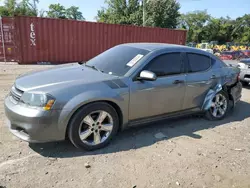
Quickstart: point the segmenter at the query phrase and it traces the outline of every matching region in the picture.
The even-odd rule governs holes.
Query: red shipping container
[[[100,23],[81,21],[32,17],[14,17],[15,44],[17,49],[15,56],[19,63],[35,63],[39,62],[62,63],[82,61],[86,61],[100,53],[116,45],[124,43],[135,42],[154,42],[178,44],[184,45],[186,40],[186,30],[176,30],[159,28],[143,27],[124,25],[110,24]]]
[[[3,61],[18,61],[17,56],[17,46],[15,38],[17,37],[15,37],[14,20],[15,22],[14,18],[5,18],[1,19],[0,17],[0,62]]]

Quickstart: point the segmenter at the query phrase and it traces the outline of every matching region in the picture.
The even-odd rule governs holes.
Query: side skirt
[[[133,127],[141,125],[148,124],[153,122],[162,121],[160,120],[170,119],[174,118],[181,117],[189,115],[202,113],[202,111],[198,108],[194,108],[186,110],[170,113],[154,116],[149,117],[145,118],[136,119],[128,122],[127,126],[125,127]]]

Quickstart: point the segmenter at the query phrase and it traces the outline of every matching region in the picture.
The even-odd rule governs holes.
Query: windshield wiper
[[[95,70],[101,72],[105,72],[101,70],[100,70],[94,66],[88,65],[85,63],[85,66],[89,67]]]

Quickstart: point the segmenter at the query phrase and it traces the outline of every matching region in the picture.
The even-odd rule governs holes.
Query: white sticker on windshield
[[[143,56],[144,55],[139,54],[137,55],[130,61],[126,64],[127,66],[131,67],[135,65]]]

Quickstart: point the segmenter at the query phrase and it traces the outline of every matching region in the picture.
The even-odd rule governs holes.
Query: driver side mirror
[[[157,77],[156,74],[150,71],[144,70],[140,73],[140,76],[136,79],[139,80],[154,81],[158,78]]]

